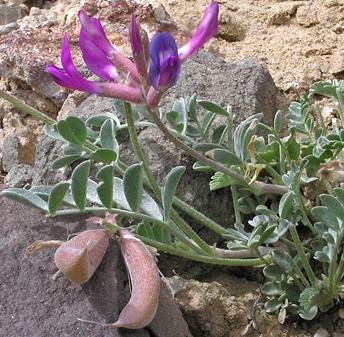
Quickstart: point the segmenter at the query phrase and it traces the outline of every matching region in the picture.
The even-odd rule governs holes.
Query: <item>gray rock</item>
[[[68,109],[69,103],[66,101],[59,114],[58,119],[64,119],[69,116],[76,116],[85,120],[92,116],[101,114],[104,115],[108,113],[114,113],[114,99],[107,97],[101,97],[93,95],[89,96],[83,101],[73,110]],[[63,107],[67,104],[67,109]]]
[[[34,173],[33,169],[30,165],[22,164],[18,164],[20,165],[13,166],[5,177],[4,182],[7,186],[12,187],[23,187],[28,184],[31,184],[33,177]]]
[[[5,137],[3,144],[2,153],[2,163],[3,169],[5,172],[9,172],[12,167],[19,164],[19,141],[15,133],[13,133]]]
[[[38,239],[48,240],[53,239],[66,240],[68,233],[80,232],[85,229],[85,219],[78,217],[70,217],[64,221],[58,220],[48,220],[37,211],[23,206],[2,197],[0,201],[1,212],[0,217],[1,238],[0,251],[2,259],[2,271],[0,275],[1,293],[0,305],[1,327],[2,336],[26,336],[43,337],[50,336],[63,337],[67,336],[140,337],[192,337],[178,307],[164,286],[162,290],[158,311],[155,319],[148,328],[137,330],[120,329],[116,330],[108,329],[98,325],[80,322],[75,318],[81,318],[106,323],[114,322],[129,299],[129,284],[125,267],[117,241],[113,240],[102,263],[91,280],[81,288],[74,285],[62,276],[55,281],[51,277],[56,271],[53,261],[53,251],[45,251],[33,256],[28,255],[26,249],[29,244]]]
[[[276,100],[277,90],[273,80],[267,68],[261,63],[251,58],[247,58],[240,62],[235,64],[228,64],[219,57],[204,51],[200,51],[196,55],[189,59],[183,64],[181,76],[176,86],[170,90],[165,102],[171,106],[172,101],[176,98],[196,93],[199,98],[211,100],[223,106],[231,105],[235,116],[235,122],[238,123],[255,113],[263,112],[265,122],[271,123],[276,110]]]
[[[34,170],[33,185],[52,185],[67,179],[68,175],[68,169],[64,169],[56,170],[52,169],[52,164],[54,160],[58,158],[62,153],[62,142],[57,141],[44,135],[37,145],[35,159]]]
[[[9,5],[3,4],[5,5],[0,5],[0,25],[5,25],[12,22],[15,22],[28,14],[22,6],[14,5]]]
[[[19,26],[17,22],[12,22],[0,27],[0,35],[8,33],[19,28]]]

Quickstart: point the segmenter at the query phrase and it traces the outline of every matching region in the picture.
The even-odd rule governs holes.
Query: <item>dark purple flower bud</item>
[[[218,19],[219,7],[217,2],[213,1],[207,8],[197,28],[189,42],[181,48],[179,50],[179,56],[181,61],[183,61],[189,57],[206,43],[210,38],[214,36],[218,29],[219,24]]]
[[[61,53],[61,63],[63,68],[59,68],[53,65],[48,65],[45,70],[50,73],[56,83],[66,88],[78,90],[90,93],[100,93],[101,89],[99,83],[85,79],[78,71],[73,62],[69,46],[68,36],[65,35],[63,42]]]
[[[143,52],[143,48],[140,33],[140,27],[139,27],[135,17],[133,14],[131,17],[131,21],[129,27],[129,34],[132,51],[133,55],[138,54]]]
[[[141,35],[141,31],[140,27],[137,22],[134,15],[132,15],[131,20],[129,27],[129,34],[132,51],[132,53],[136,67],[138,72],[141,76],[142,79],[147,81],[147,60],[145,56],[143,43],[142,40]]]
[[[155,34],[152,38],[149,51],[151,60],[149,71],[150,83],[153,87],[155,89],[159,91],[175,85],[178,78],[180,72],[181,64],[178,54],[178,51],[176,43],[172,35],[166,32]]]

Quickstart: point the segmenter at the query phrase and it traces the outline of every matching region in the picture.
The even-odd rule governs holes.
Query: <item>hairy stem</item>
[[[316,287],[316,278],[314,273],[303,248],[302,244],[296,229],[295,225],[292,224],[289,229],[290,229],[291,236],[295,245],[295,246],[297,253],[301,260],[301,262],[304,268],[308,278],[312,287]]]
[[[143,168],[149,183],[154,193],[161,203],[161,192],[160,188],[155,179],[151,171],[147,162],[144,154],[139,143],[133,117],[132,111],[131,104],[127,102],[124,102],[125,111],[128,125],[128,129],[132,145],[137,159],[143,163]],[[173,209],[171,213],[173,219],[176,223],[179,228],[192,240],[204,251],[209,255],[213,255],[213,250],[209,248],[208,244],[198,236],[198,235]]]
[[[22,101],[16,98],[8,93],[3,91],[4,90],[0,90],[0,97],[1,97],[6,100],[13,104],[14,106],[23,112],[24,112],[41,121],[47,125],[53,126],[56,123],[56,121],[38,110],[28,105]]]
[[[165,222],[162,221],[148,215],[143,214],[116,208],[113,208],[110,210],[104,207],[86,207],[83,211],[76,209],[69,209],[61,210],[57,211],[54,217],[59,216],[73,215],[80,214],[89,213],[93,213],[97,215],[104,215],[110,211],[115,214],[122,215],[128,218],[139,220],[145,220],[149,222],[156,223],[169,228],[174,235],[175,229]],[[229,257],[236,259],[244,259],[247,257],[254,255],[251,250],[232,251],[228,250],[216,249],[215,250],[220,256],[227,257],[222,259],[224,262]],[[194,250],[195,246],[190,246],[190,242],[184,240],[184,237],[179,238],[179,233],[177,232],[175,236],[180,240],[184,242],[187,246]],[[259,249],[261,254],[266,255],[271,251],[265,247],[260,247]],[[198,257],[206,257],[212,259],[213,257],[203,255],[199,255],[200,251],[196,252]],[[253,265],[261,265],[261,262],[257,263],[260,260],[255,258],[256,264]],[[179,251],[179,249],[172,247],[174,250]],[[234,265],[241,265],[234,262],[233,266]],[[221,264],[220,262],[215,264]],[[196,261],[201,261],[199,260],[196,259]],[[176,255],[183,256],[178,254]],[[249,266],[250,264],[246,265]]]
[[[276,185],[272,185],[266,184],[262,182],[255,182],[250,185],[248,183],[240,174],[213,160],[199,152],[195,150],[181,141],[180,139],[175,137],[163,123],[160,119],[156,112],[151,110],[148,108],[153,120],[164,135],[167,139],[175,144],[179,148],[196,159],[196,160],[201,161],[209,165],[215,170],[223,173],[227,175],[236,180],[237,184],[245,187],[251,190],[256,194],[260,194],[265,193],[264,189],[270,190],[268,193],[280,194],[284,194],[289,190],[284,186]]]

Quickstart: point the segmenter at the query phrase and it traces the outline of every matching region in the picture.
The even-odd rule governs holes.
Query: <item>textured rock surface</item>
[[[238,123],[255,113],[263,112],[267,123],[271,122],[276,111],[276,100],[277,90],[273,80],[267,68],[261,63],[253,59],[247,59],[235,64],[229,64],[219,57],[208,52],[200,51],[183,65],[182,75],[175,88],[170,91],[169,98],[170,99],[187,95],[197,94],[199,98],[212,100],[217,103],[226,106],[227,104],[231,105],[235,116],[235,122]]]
[[[256,289],[257,285],[255,282],[249,282],[244,279],[240,279],[227,274],[219,274],[214,277],[217,281],[201,282],[194,280],[185,280],[177,276],[168,279],[172,288],[175,292],[175,299],[179,304],[194,336],[201,337],[237,337],[241,336],[266,337],[310,337],[315,334],[300,328],[295,328],[280,324],[274,316],[266,314],[258,308],[255,314],[256,329],[250,329],[248,326],[252,318],[252,307],[259,296]]]
[[[60,276],[55,282],[51,277],[56,271],[53,261],[53,251],[43,251],[34,256],[28,256],[26,247],[37,239],[56,239],[65,240],[68,234],[81,231],[86,228],[83,219],[71,218],[63,220],[48,220],[37,211],[30,209],[1,197],[0,204],[2,211],[0,217],[1,238],[0,251],[2,258],[2,271],[0,275],[0,296],[1,336],[39,337],[54,336],[58,337],[73,336],[101,336],[108,337],[113,336],[152,337],[192,337],[177,305],[171,298],[167,290],[163,286],[158,312],[155,320],[148,328],[134,331],[122,329],[116,330],[110,330],[97,325],[79,322],[76,318],[82,318],[107,323],[114,322],[129,298],[129,286],[126,271],[117,242],[113,240],[100,267],[90,281],[80,288]]]
[[[26,185],[31,185],[33,178],[34,172],[31,166],[24,164],[20,164],[12,167],[9,171],[4,180],[4,182],[7,186],[12,187],[23,187]]]

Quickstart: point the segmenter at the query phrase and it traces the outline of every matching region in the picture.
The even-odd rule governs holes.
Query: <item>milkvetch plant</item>
[[[341,185],[343,179],[344,117],[344,86],[342,82],[318,82],[296,102],[291,103],[286,120],[280,111],[276,113],[272,127],[263,123],[261,114],[253,115],[234,127],[232,110],[207,100],[199,100],[195,95],[176,100],[169,111],[158,111],[159,103],[163,94],[178,81],[183,61],[194,53],[216,33],[218,26],[218,3],[212,2],[208,7],[198,27],[189,42],[179,49],[172,35],[166,32],[156,33],[150,40],[133,15],[129,25],[129,33],[133,62],[111,45],[98,19],[89,17],[81,10],[79,17],[81,25],[79,44],[86,65],[100,80],[88,80],[81,75],[73,63],[67,36],[64,37],[61,54],[62,68],[50,64],[46,69],[57,83],[67,88],[114,98],[114,113],[90,117],[85,121],[73,116],[57,122],[1,90],[0,96],[46,124],[45,130],[48,135],[63,142],[63,155],[51,164],[56,170],[70,165],[74,170],[69,180],[52,186],[34,186],[29,189],[9,188],[1,194],[40,209],[49,216],[89,213],[98,214],[96,222],[103,225],[109,236],[119,232],[123,243],[123,255],[127,254],[125,238],[136,245],[134,250],[154,269],[142,242],[160,251],[197,261],[228,266],[261,267],[268,281],[261,288],[267,313],[278,311],[281,322],[289,314],[297,314],[309,320],[332,307],[342,289],[341,283],[344,271],[343,237],[344,233],[344,190]],[[229,188],[233,196],[235,223],[233,227],[225,228],[175,196],[186,167],[173,167],[160,187],[151,171],[137,137],[137,128],[158,128],[166,138],[195,159],[193,170],[211,173],[210,190]],[[148,304],[144,314],[131,323],[132,313],[123,313],[128,328],[139,328],[150,322],[156,310],[157,281],[157,277],[149,281],[151,293],[143,295],[156,300]],[[128,166],[120,158],[117,134],[128,131],[138,163]],[[218,235],[227,243],[220,247],[204,241],[184,219],[183,213]],[[334,100],[338,108],[330,125],[324,120],[320,106],[314,102],[320,95]],[[114,220],[114,215],[135,220],[127,232]],[[135,278],[132,301],[142,300],[139,295],[142,280]],[[93,251],[79,239],[81,244],[77,261]],[[130,277],[135,277],[140,268],[131,264],[132,272]],[[127,121],[122,124],[116,114],[123,114]],[[97,174],[91,174],[91,166],[97,163]],[[81,278],[82,283],[89,278],[88,273]],[[71,278],[68,263],[66,276]],[[243,215],[252,217],[245,222]]]

